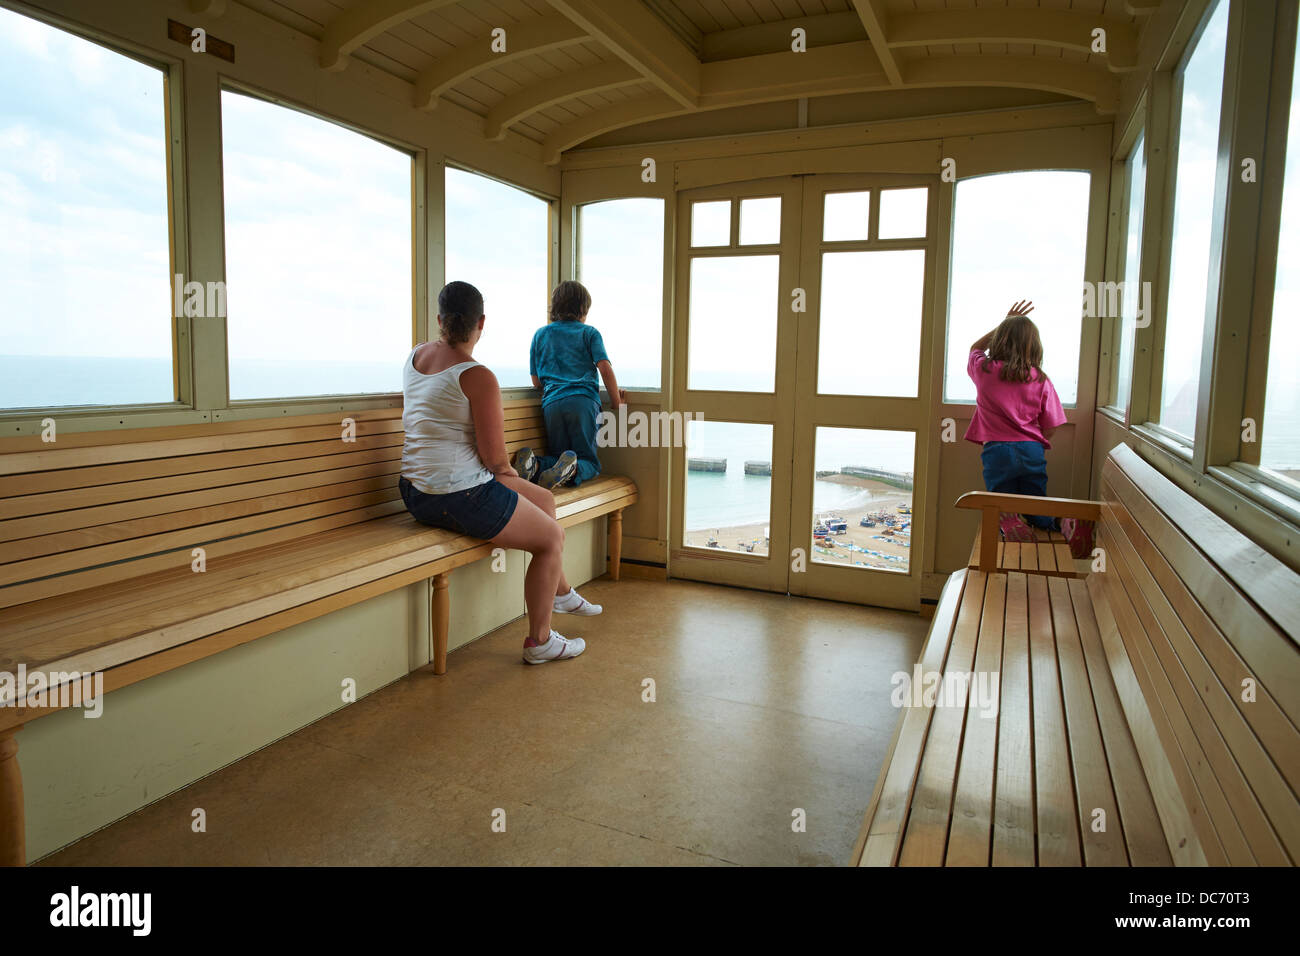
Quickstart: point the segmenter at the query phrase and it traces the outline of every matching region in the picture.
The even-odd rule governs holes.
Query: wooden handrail
[[[1100,502],[1088,500],[973,491],[964,494],[955,501],[955,507],[982,511],[980,535],[979,570],[987,573],[996,570],[1000,513],[1044,515],[1054,517],[1083,519],[1095,522],[1100,519]]]

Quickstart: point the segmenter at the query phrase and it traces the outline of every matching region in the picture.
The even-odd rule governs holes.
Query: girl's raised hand
[[[1029,300],[1017,301],[1007,312],[1007,318],[1026,316],[1035,309]]]

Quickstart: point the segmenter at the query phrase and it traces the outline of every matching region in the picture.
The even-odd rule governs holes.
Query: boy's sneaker
[[[1072,556],[1077,559],[1091,557],[1093,550],[1093,522],[1081,519],[1065,518],[1061,520],[1061,532],[1069,544]]]
[[[1000,518],[999,528],[1004,542],[1032,542],[1037,539],[1033,530],[1020,514],[1004,514]]]
[[[566,484],[576,474],[577,458],[576,453],[572,451],[565,451],[557,460],[555,464],[537,475],[536,483],[545,488],[552,489]]]
[[[526,664],[537,664],[573,658],[581,654],[585,649],[585,641],[580,638],[565,638],[552,629],[548,641],[544,644],[524,647],[522,658]]]
[[[537,459],[531,448],[525,447],[517,450],[514,461],[514,468],[524,480],[532,482],[537,473],[539,468]]]
[[[577,590],[571,588],[567,595],[555,597],[553,605],[553,611],[558,613],[573,614],[584,616],[595,616],[602,613],[602,606],[593,604],[578,594]]]

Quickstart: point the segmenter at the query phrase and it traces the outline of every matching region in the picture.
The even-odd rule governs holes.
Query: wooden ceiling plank
[[[619,60],[597,66],[563,74],[528,87],[504,99],[488,113],[484,127],[485,139],[502,140],[512,125],[540,110],[584,94],[636,84],[644,80],[639,72]]]
[[[507,29],[505,52],[492,52],[492,36],[486,35],[434,63],[420,74],[415,83],[413,102],[417,108],[435,109],[439,98],[455,86],[482,72],[514,59],[584,41],[588,36],[581,28],[563,16],[549,15],[518,24]]]
[[[898,15],[890,19],[888,42],[891,48],[918,47],[942,43],[1033,43],[1041,46],[1074,50],[1087,54],[1092,51],[1094,29],[1105,30],[1108,66],[1114,73],[1136,69],[1138,31],[1130,21],[1077,11],[1044,9],[979,8],[975,9]]]
[[[327,25],[320,42],[320,64],[324,69],[335,71],[346,67],[349,54],[390,28],[420,15],[453,3],[457,0],[364,0],[355,6],[345,11]]]

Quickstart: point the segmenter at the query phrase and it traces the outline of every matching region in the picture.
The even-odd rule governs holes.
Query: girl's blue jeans
[[[1042,444],[1036,441],[996,441],[984,443],[981,457],[986,488],[989,492],[1041,496],[1046,496],[1047,476],[1044,449]],[[1026,517],[1033,526],[1048,529],[1056,528],[1055,518],[1046,516],[1030,515]]]

